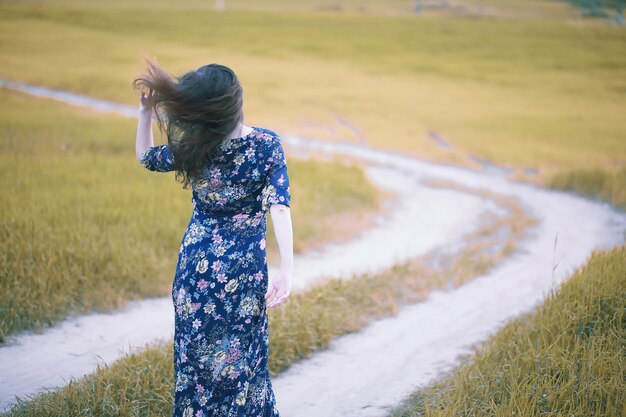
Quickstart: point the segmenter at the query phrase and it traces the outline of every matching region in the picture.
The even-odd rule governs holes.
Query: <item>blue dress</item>
[[[223,141],[213,162],[204,168],[200,179],[192,182],[193,213],[181,242],[171,296],[175,310],[174,357],[174,417],[279,417],[268,367],[269,330],[265,295],[268,285],[266,249],[266,214],[271,204],[290,205],[290,192],[286,161],[279,134],[268,129],[255,127],[251,133],[243,137]],[[166,144],[147,148],[140,157],[141,163],[150,171],[171,172],[174,156]]]

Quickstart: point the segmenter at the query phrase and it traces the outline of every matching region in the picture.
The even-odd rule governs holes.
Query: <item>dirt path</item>
[[[459,354],[468,353],[470,345],[484,339],[512,317],[530,309],[543,298],[548,290],[559,283],[585,262],[592,250],[623,243],[625,239],[626,215],[615,211],[609,205],[596,203],[567,194],[509,181],[504,178],[426,163],[405,157],[346,144],[342,152],[349,152],[371,162],[384,162],[406,170],[407,175],[448,180],[468,186],[483,188],[500,194],[518,196],[525,205],[540,221],[540,225],[521,245],[520,249],[487,274],[448,292],[436,291],[424,302],[402,309],[397,317],[376,321],[361,331],[335,339],[328,349],[292,366],[273,380],[279,408],[283,417],[345,416],[354,417],[383,416],[415,388],[429,382],[439,373],[450,369],[455,363]]]
[[[273,380],[281,416],[382,416],[417,384],[427,383],[438,371],[447,369],[470,344],[483,339],[510,317],[528,309],[543,296],[545,290],[568,275],[571,269],[582,264],[593,249],[610,246],[624,240],[626,217],[607,206],[562,193],[513,182],[493,173],[485,174],[454,167],[423,162],[400,154],[379,151],[365,146],[339,142],[324,142],[284,135],[287,151],[319,152],[356,158],[365,162],[367,174],[376,185],[397,195],[398,204],[375,226],[349,242],[332,245],[296,258],[294,292],[325,276],[349,277],[359,273],[384,269],[400,261],[421,255],[432,249],[459,242],[465,233],[472,231],[482,213],[499,209],[492,202],[463,192],[428,187],[419,181],[429,179],[447,180],[471,187],[483,188],[500,194],[519,196],[527,209],[540,219],[541,224],[516,253],[488,274],[449,292],[435,292],[426,302],[402,309],[398,317],[377,321],[360,332],[336,339],[329,349],[295,365]],[[160,338],[170,338],[173,331],[173,310],[169,297],[130,303],[127,309],[110,314],[91,314],[69,319],[39,335],[25,333],[9,339],[9,345],[0,348],[0,406],[8,405],[15,395],[22,395],[65,384],[72,376],[77,378],[94,370],[98,363],[109,363],[128,352]],[[134,108],[62,92],[0,81],[0,85],[90,108],[135,117]],[[555,258],[559,263],[553,274]],[[553,249],[557,234],[556,254]]]

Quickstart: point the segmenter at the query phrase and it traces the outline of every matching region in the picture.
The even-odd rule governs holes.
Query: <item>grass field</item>
[[[0,200],[0,282],[0,343],[9,333],[55,323],[69,314],[122,307],[129,299],[169,295],[181,238],[192,212],[191,191],[182,189],[172,175],[150,172],[137,163],[133,152],[137,121],[106,114],[99,114],[9,91],[0,93],[0,185],[3,191]],[[378,193],[359,167],[338,160],[323,162],[289,158],[290,178],[293,185],[293,216],[296,253],[332,240],[344,239],[357,231],[359,216],[364,219],[377,210]],[[275,256],[276,246],[270,221],[268,250]],[[337,216],[349,216],[357,219],[332,228]]]
[[[465,362],[435,384],[416,392],[389,416],[395,417],[423,416],[428,417],[487,416],[623,416],[625,411],[624,394],[626,390],[624,344],[624,306],[626,302],[626,245],[608,250],[594,253],[589,261],[533,311],[509,322],[481,346],[477,346],[474,354],[466,358]]]
[[[258,6],[215,13],[210,2],[176,2],[177,8],[166,2],[114,2],[115,7],[104,8],[92,2],[6,2],[0,6],[0,52],[4,56],[0,77],[71,90],[126,103],[136,102],[128,83],[140,72],[142,55],[152,55],[174,75],[212,61],[226,63],[239,73],[246,91],[245,102],[247,118],[290,132],[356,141],[354,133],[337,120],[340,116],[359,128],[365,140],[375,146],[397,149],[429,158],[469,165],[468,153],[517,167],[532,166],[539,168],[542,179],[555,171],[584,166],[605,169],[619,169],[626,159],[626,150],[623,144],[626,127],[622,112],[626,102],[626,56],[621,52],[626,41],[626,32],[593,20],[571,19],[571,7],[560,3],[533,1],[523,7],[556,10],[552,19],[467,18],[452,16],[376,15],[372,13],[301,13],[296,5],[284,11],[275,10],[276,2],[258,2]],[[439,147],[427,135],[431,129],[448,138],[456,148],[450,151]],[[499,9],[520,7],[520,1],[498,1]],[[405,10],[406,2],[391,2],[395,8]]]
[[[447,254],[436,250],[422,257],[405,262],[380,273],[366,274],[346,280],[330,279],[316,284],[304,292],[295,293],[280,307],[268,311],[271,332],[269,366],[271,375],[275,376],[296,362],[328,347],[333,339],[343,334],[357,331],[374,320],[396,314],[402,306],[423,301],[433,289],[454,288],[486,272],[501,259],[515,250],[536,220],[525,213],[516,198],[497,196],[481,190],[459,188],[460,191],[493,199],[504,209],[504,214],[484,217],[476,231],[465,236],[460,253]],[[173,386],[173,348],[171,339],[167,342],[148,345],[144,350],[128,354],[108,366],[99,366],[97,370],[81,380],[72,379],[69,384],[57,391],[43,393],[32,398],[21,398],[7,416],[14,417],[42,417],[52,415],[78,415],[87,409],[90,416],[103,417],[113,415],[121,417],[171,415]]]
[[[468,17],[483,16],[512,19],[554,20],[575,19],[583,15],[580,11],[567,5],[568,1],[576,6],[581,0],[500,0],[496,1],[476,0],[456,0],[448,2],[448,7],[441,7],[442,0],[423,0],[420,15]],[[339,13],[381,16],[410,16],[415,15],[416,0],[297,0],[286,3],[281,0],[244,0],[230,1],[226,0],[224,10],[230,11],[279,12],[290,12],[310,14],[335,14]],[[151,9],[172,10],[215,11],[215,2],[210,0],[186,0],[175,3],[165,0],[134,0],[130,5],[125,0],[111,0],[106,3],[90,2],[83,0],[56,0],[54,4],[65,7],[77,7],[94,9],[141,10]],[[5,4],[12,5],[19,4],[31,6],[48,5],[38,0],[4,0]],[[599,0],[603,5],[612,7],[617,0]]]
[[[461,7],[412,13],[413,1],[248,0],[226,1],[226,11],[216,13],[210,0],[165,1],[0,0],[0,78],[69,90],[133,105],[138,103],[129,82],[140,73],[143,55],[153,56],[174,75],[210,62],[224,63],[238,72],[244,86],[246,123],[329,140],[364,141],[371,145],[439,161],[475,167],[471,154],[516,168],[521,178],[603,199],[624,208],[626,151],[626,54],[626,31],[597,20],[580,18],[580,11],[563,2],[544,0],[470,0],[454,2]],[[72,309],[108,308],[130,298],[166,294],[174,268],[173,259],[191,205],[188,197],[169,177],[139,172],[128,145],[134,136],[135,123],[64,107],[2,91],[0,178],[4,187],[2,207],[2,276],[13,277],[1,289],[3,334],[59,318]],[[602,380],[624,371],[611,336],[571,338],[570,326],[558,297],[544,308],[561,307],[560,314],[544,314],[525,329],[526,318],[507,327],[493,349],[474,360],[474,365],[417,398],[401,415],[419,415],[425,403],[439,415],[451,415],[474,405],[500,416],[516,407],[551,406],[574,391],[571,384],[553,385],[579,358],[600,367],[601,376],[584,367],[578,382],[593,389],[587,395],[610,399],[620,382]],[[135,409],[166,416],[171,406],[171,345],[163,345],[122,360],[84,380],[70,383],[63,391],[23,405],[14,415],[42,416],[92,406],[102,415],[132,415]],[[294,220],[300,251],[319,240],[319,222],[336,223],[335,212],[343,207],[347,212],[376,200],[359,170],[335,162],[328,165],[292,160],[291,167],[301,193],[301,219]],[[316,337],[321,347],[347,328],[331,319],[349,311],[367,313],[344,301],[351,288],[338,284],[311,298],[335,301],[342,314],[322,303],[318,316],[320,333],[302,334],[286,326],[271,341],[285,346],[274,350],[274,371],[291,363],[286,349],[295,349],[294,336],[308,345]],[[568,301],[581,314],[580,325],[600,322],[586,313],[615,300],[602,291],[623,287],[623,282],[612,278],[587,295],[582,284],[571,284]],[[624,249],[595,258],[574,282],[601,277],[624,263]],[[358,192],[337,207],[318,204],[338,189],[316,189],[312,180],[332,171],[339,190]],[[398,287],[379,287],[376,310],[394,309]],[[488,404],[484,388],[507,380],[500,404]],[[534,372],[524,381],[512,379],[515,370],[528,370],[547,365],[549,381]],[[522,404],[509,401],[517,389],[538,394]],[[428,137],[433,130],[452,142],[452,149],[442,148]],[[400,286],[412,277],[406,270],[395,270],[398,276],[387,284]],[[16,277],[46,277],[26,288]],[[524,175],[523,167],[538,167],[538,177]],[[541,342],[534,350],[523,351],[526,340]],[[607,332],[612,321],[592,327]],[[361,291],[354,302],[371,302]],[[358,288],[366,293],[373,287],[361,284]],[[41,300],[37,305],[24,305],[30,299]],[[469,263],[480,272],[483,263]],[[156,188],[172,197],[164,200]],[[576,350],[562,348],[570,341]],[[472,381],[481,381],[470,393]],[[583,405],[573,411],[591,411]]]
[[[616,170],[605,170],[598,168],[583,168],[560,172],[554,175],[549,182],[549,186],[556,189],[566,190],[571,191],[592,199],[608,201],[622,210],[626,211],[626,167]]]

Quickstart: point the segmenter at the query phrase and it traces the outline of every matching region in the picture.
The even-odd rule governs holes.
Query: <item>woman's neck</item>
[[[241,123],[237,125],[237,126],[227,137],[230,139],[244,137],[248,135],[253,129],[250,127],[242,123]]]

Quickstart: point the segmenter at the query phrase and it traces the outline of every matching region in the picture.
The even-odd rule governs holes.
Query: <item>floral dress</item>
[[[174,417],[279,417],[268,368],[269,329],[265,295],[268,285],[266,249],[266,214],[271,204],[290,205],[290,190],[285,157],[279,135],[268,129],[255,127],[251,133],[243,137],[223,141],[215,158],[205,167],[199,180],[192,181],[193,214],[182,238],[171,294],[175,310],[174,355]],[[167,144],[146,148],[139,161],[150,171],[171,172],[174,156]]]

